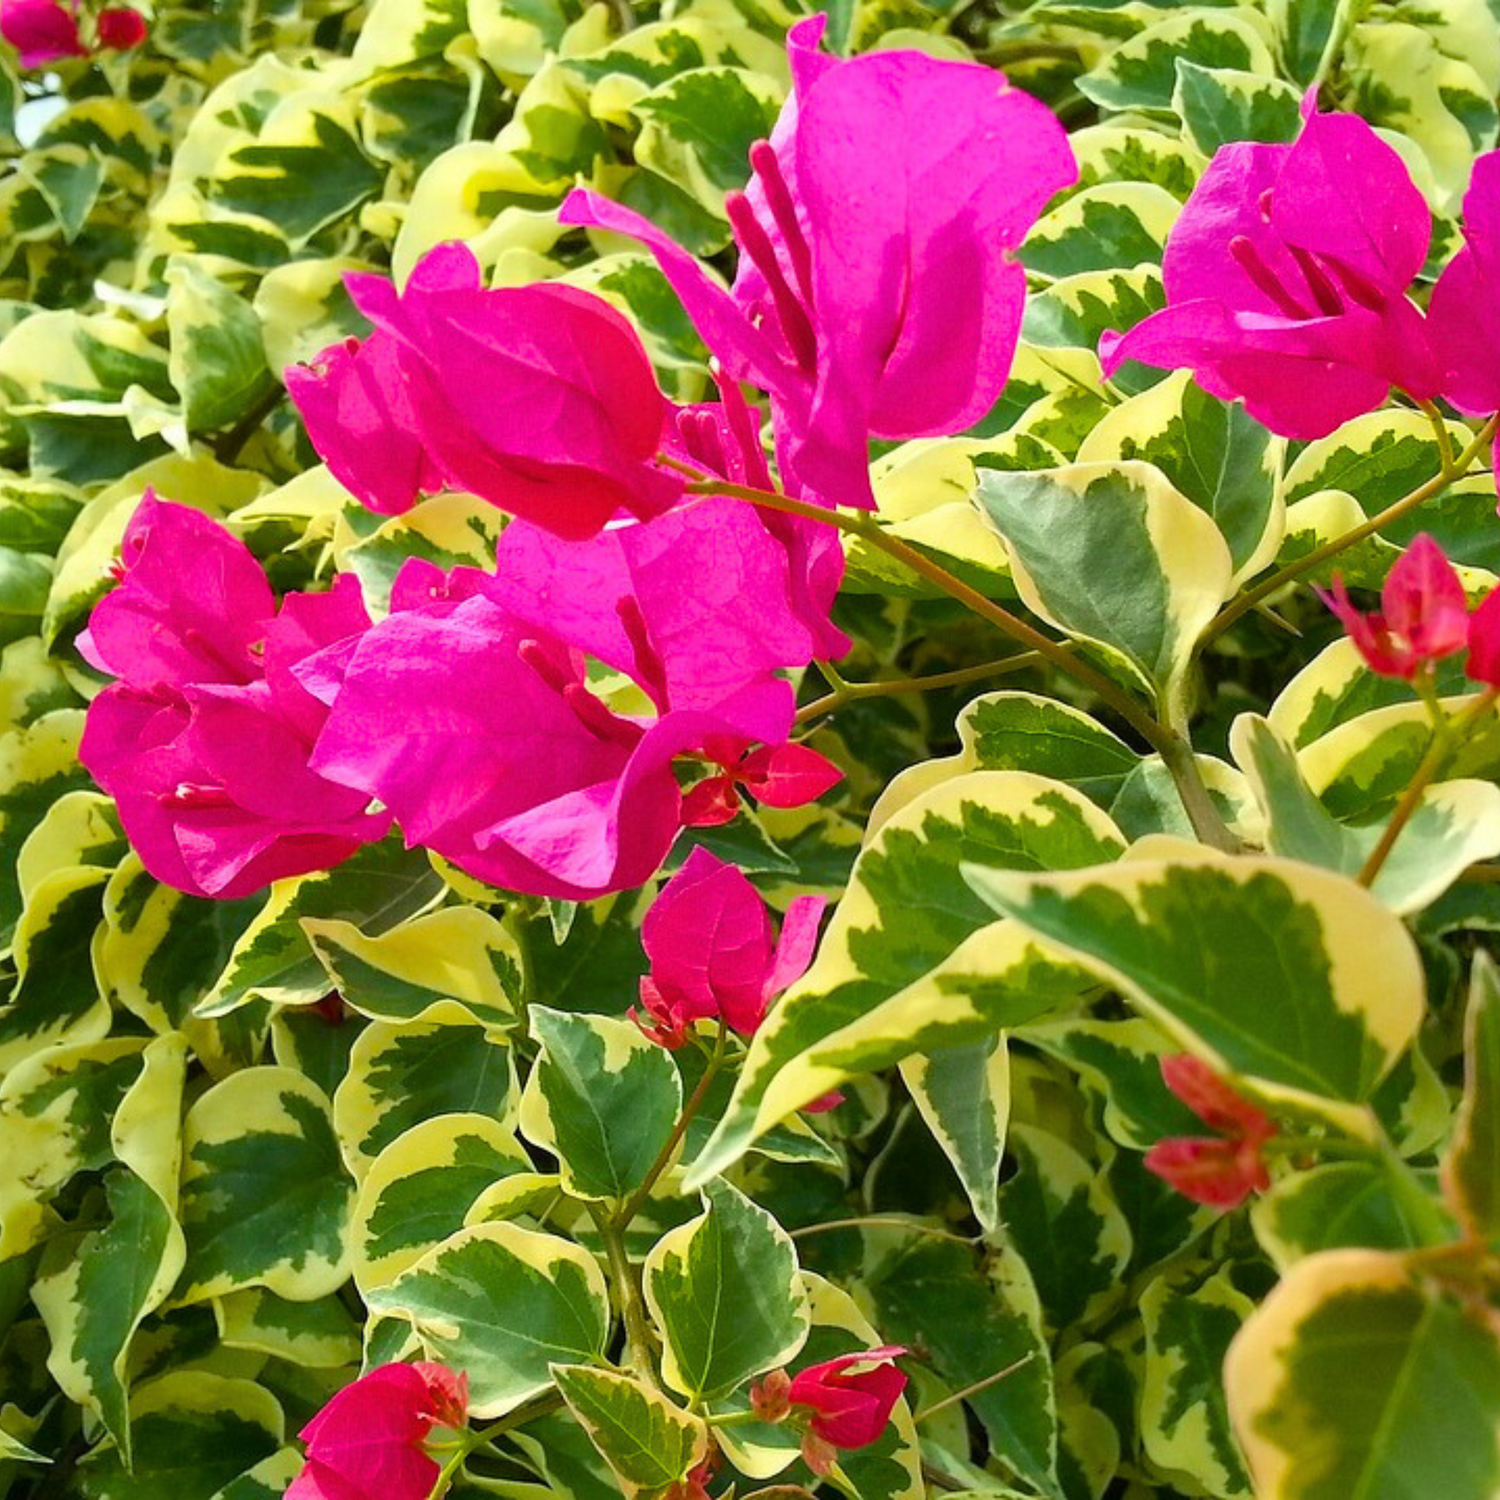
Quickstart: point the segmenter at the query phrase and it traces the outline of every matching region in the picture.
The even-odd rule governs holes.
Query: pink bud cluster
[[[751,153],[755,181],[729,204],[741,269],[729,290],[643,219],[585,192],[568,199],[562,220],[635,234],[658,259],[718,361],[720,401],[680,408],[664,397],[633,325],[600,298],[560,283],[489,289],[467,248],[443,244],[422,258],[401,290],[376,275],[348,277],[351,296],[374,330],[288,372],[288,388],[329,471],[371,511],[396,515],[439,490],[464,490],[511,514],[491,571],[408,561],[395,581],[386,617],[370,622],[353,579],[275,610],[261,571],[222,527],[148,498],[128,540],[124,583],[99,606],[84,649],[117,680],[91,708],[84,761],[118,801],[126,830],[152,874],[194,894],[241,895],[270,879],[332,864],[395,820],[406,838],[498,888],[579,900],[641,885],[660,867],[679,831],[733,819],[746,796],[774,808],[798,807],[830,790],[840,771],[794,739],[792,672],[849,649],[831,614],[844,566],[838,533],[812,515],[752,507],[713,486],[770,488],[771,473],[746,381],[766,395],[782,489],[808,506],[869,505],[868,442],[961,430],[987,411],[1003,387],[1017,339],[1026,281],[1014,253],[1043,204],[1077,175],[1065,134],[1050,112],[985,67],[899,51],[839,61],[818,51],[824,20],[815,16],[788,35],[794,91],[772,136]],[[710,1012],[746,1032],[788,974],[767,948],[758,976],[734,972],[726,1009],[693,984],[668,978],[644,1002],[664,1041]],[[815,928],[789,915],[784,948]],[[132,554],[154,529],[155,551]]]
[[[1264,1191],[1271,1183],[1262,1148],[1278,1132],[1266,1113],[1236,1091],[1201,1059],[1183,1053],[1161,1059],[1161,1075],[1170,1092],[1214,1132],[1208,1136],[1167,1138],[1156,1143],[1145,1155],[1144,1165],[1186,1197],[1224,1211],[1241,1205],[1253,1192]]]
[[[139,11],[126,7],[107,7],[92,18],[92,42],[86,41],[86,29],[75,0],[0,0],[0,37],[16,49],[22,69],[33,69],[74,57],[86,57],[97,51],[126,51],[142,44],[149,33],[146,19]]]
[[[1500,690],[1500,589],[1492,590],[1471,614],[1460,578],[1439,545],[1425,533],[1415,539],[1392,568],[1383,585],[1380,610],[1365,614],[1354,607],[1341,580],[1335,577],[1332,592],[1322,597],[1342,622],[1365,663],[1377,674],[1410,681],[1429,671],[1439,661],[1466,651],[1465,673],[1470,680],[1492,690]]]

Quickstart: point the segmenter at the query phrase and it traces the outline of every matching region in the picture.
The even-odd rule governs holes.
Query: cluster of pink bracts
[[[338,1393],[301,1432],[307,1451],[306,1465],[287,1491],[287,1500],[428,1500],[441,1468],[425,1447],[434,1428],[463,1429],[467,1419],[467,1378],[441,1365],[426,1363],[381,1365]],[[892,1345],[848,1354],[801,1369],[794,1377],[781,1370],[771,1372],[752,1390],[752,1409],[769,1424],[793,1420],[802,1429],[802,1453],[816,1473],[828,1474],[840,1453],[868,1447],[879,1439],[908,1380],[892,1361],[908,1351]],[[703,1500],[709,1460],[680,1485],[673,1500]]]
[[[108,7],[92,17],[91,39],[74,0],[65,5],[58,0],[0,0],[0,37],[16,49],[22,69],[33,69],[74,57],[86,57],[101,51],[125,51],[140,45],[149,34],[146,19],[140,12],[127,7]]]
[[[1077,178],[1066,136],[1048,111],[987,68],[898,50],[840,62],[818,51],[825,18],[812,17],[788,33],[793,92],[771,138],[751,151],[752,182],[727,203],[740,266],[728,288],[637,213],[580,189],[562,205],[562,222],[634,237],[656,258],[714,356],[720,400],[681,408],[664,397],[633,326],[600,299],[559,283],[491,290],[465,247],[438,246],[398,290],[378,276],[350,276],[349,291],[374,330],[287,374],[311,441],[339,481],[372,511],[393,515],[446,488],[469,492],[511,514],[492,571],[407,562],[383,618],[372,622],[356,580],[277,601],[249,551],[216,521],[148,494],[128,527],[115,588],[78,641],[87,661],[116,680],[92,702],[81,753],[150,872],[184,892],[226,899],[338,861],[391,829],[504,890],[578,900],[639,886],[659,870],[680,830],[732,819],[744,793],[771,807],[798,807],[830,789],[840,772],[793,738],[794,696],[786,674],[849,649],[830,615],[844,567],[837,531],[813,517],[747,506],[734,488],[773,488],[750,385],[768,406],[780,490],[806,507],[871,507],[868,443],[963,432],[1001,395],[1019,334],[1026,279],[1015,254],[1042,207]],[[1466,241],[1421,311],[1409,294],[1428,252],[1431,215],[1397,155],[1356,117],[1318,114],[1311,94],[1296,142],[1220,150],[1181,213],[1165,251],[1166,308],[1100,344],[1107,373],[1127,360],[1193,371],[1201,385],[1290,439],[1318,439],[1398,391],[1480,415],[1500,410],[1500,152],[1479,159],[1465,204]],[[641,1029],[669,1048],[707,1019],[748,1037],[812,957],[822,902],[793,901],[778,933],[743,873],[698,850],[664,889],[645,921]],[[382,1366],[339,1394],[307,1429],[309,1465],[288,1493],[300,1500],[419,1500],[439,1475],[424,1446],[433,1427],[465,1422],[463,1379],[435,1365]],[[1500,607],[1494,595],[1473,612],[1437,544],[1421,537],[1392,571],[1379,614],[1359,614],[1337,583],[1329,601],[1374,671],[1410,679],[1464,649],[1471,680],[1500,692]],[[1270,1119],[1193,1058],[1165,1061],[1166,1085],[1213,1133],[1158,1142],[1146,1164],[1193,1199],[1227,1209],[1265,1185]],[[762,1380],[752,1399],[766,1421],[803,1409],[805,1457],[817,1472],[879,1436],[904,1383],[890,1348]],[[84,52],[75,15],[49,0],[2,0],[0,28],[29,64]],[[134,11],[103,11],[95,26],[99,46],[132,46],[145,32]]]

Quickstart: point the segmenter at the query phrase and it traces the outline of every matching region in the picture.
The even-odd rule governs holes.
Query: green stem
[[[1158,753],[1168,737],[1155,720],[1107,677],[1063,645],[1055,641],[982,594],[913,547],[878,526],[869,515],[853,516],[777,493],[707,477],[685,487],[690,494],[726,496],[829,525],[861,539],[897,561],[1091,691],[1125,720]]]
[[[1449,472],[1455,468],[1455,456],[1451,437],[1446,420],[1437,406],[1431,401],[1423,400],[1417,402],[1418,409],[1426,416],[1434,431],[1434,435],[1439,449],[1442,471]]]
[[[795,1240],[819,1233],[858,1228],[885,1229],[945,1240],[971,1247],[978,1243],[977,1239],[963,1236],[917,1222],[891,1216],[860,1216],[817,1222],[788,1231],[789,1237]]]
[[[1451,466],[1446,466],[1435,476],[1367,521],[1280,569],[1260,584],[1244,593],[1226,607],[1206,629],[1199,640],[1199,649],[1284,587],[1339,553],[1376,533],[1442,491],[1450,484],[1465,477],[1475,459],[1494,435],[1500,414],[1488,419],[1468,446],[1460,453]]]
[[[1189,820],[1199,840],[1209,846],[1227,853],[1238,853],[1242,846],[1230,830],[1212,800],[1185,730],[1169,731],[1160,748],[1161,758],[1177,788]]]
[[[616,1301],[625,1329],[627,1351],[630,1363],[642,1380],[653,1389],[660,1389],[651,1354],[651,1334],[640,1287],[625,1246],[621,1226],[593,1205],[588,1207],[603,1241]]]
[[[762,1422],[766,1420],[752,1411],[716,1415],[708,1412],[703,1413],[703,1420],[708,1427],[715,1430],[750,1425]]]
[[[1500,689],[1489,688],[1467,710],[1445,726],[1440,722],[1434,729],[1432,741],[1378,841],[1357,877],[1359,884],[1370,888],[1385,864],[1397,840],[1419,807],[1422,796],[1446,763],[1452,746],[1470,726],[1500,698]]]
[[[1011,656],[972,667],[923,676],[865,682],[843,682],[832,692],[804,706],[797,712],[796,723],[800,725],[839,710],[850,703],[880,697],[919,693],[963,685],[1016,671],[1038,663],[1042,659],[1034,652],[1022,652]]]
[[[514,1411],[481,1428],[460,1434],[455,1450],[443,1465],[427,1500],[441,1500],[456,1473],[471,1453],[509,1431],[560,1407],[563,1399],[557,1391],[550,1391],[518,1408]]]
[[[1029,1352],[1024,1356],[989,1375],[939,1400],[913,1415],[913,1425],[919,1426],[941,1411],[960,1403],[982,1392],[1007,1378],[1031,1362],[1035,1353]]]
[[[623,1227],[631,1223],[649,1197],[653,1187],[670,1162],[687,1129],[699,1111],[714,1078],[722,1065],[726,1055],[728,1033],[726,1025],[721,1021],[716,1035],[713,1049],[695,1088],[683,1107],[669,1136],[639,1185],[612,1220],[616,1226]]]

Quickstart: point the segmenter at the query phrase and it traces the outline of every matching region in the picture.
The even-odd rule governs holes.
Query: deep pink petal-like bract
[[[308,1453],[304,1468],[287,1491],[288,1500],[426,1500],[439,1474],[439,1464],[425,1453],[422,1446],[435,1424],[456,1425],[462,1422],[467,1401],[466,1381],[440,1365],[391,1364],[378,1367],[338,1392],[300,1432]]]
[[[444,483],[418,430],[416,418],[400,366],[400,346],[390,335],[378,330],[362,342],[351,339],[328,347],[307,365],[289,366],[285,373],[286,387],[304,422],[310,441],[337,480],[369,509],[383,515],[407,511],[424,493],[436,493]]]
[[[804,1369],[793,1377],[787,1394],[792,1405],[808,1407],[813,1413],[810,1425],[811,1433],[836,1449],[861,1449],[876,1441],[887,1426],[894,1405],[907,1384],[907,1377],[893,1362],[908,1351],[899,1346],[885,1346],[842,1356]]]
[[[646,1009],[666,1036],[677,1036],[693,1021],[717,1017],[743,1036],[759,1028],[771,1001],[805,971],[812,957],[824,904],[822,898],[799,897],[790,904],[777,940],[767,905],[740,869],[699,846],[657,896],[642,923],[642,942],[652,967],[641,991]]]
[[[350,295],[376,328],[364,345],[325,350],[309,371],[291,375],[288,386],[304,413],[310,437],[335,474],[368,506],[387,511],[404,509],[437,478],[567,538],[592,537],[616,514],[651,516],[669,507],[681,492],[683,480],[655,463],[667,431],[671,405],[657,386],[649,359],[629,321],[600,298],[561,283],[486,290],[473,255],[460,244],[444,244],[422,257],[401,294],[379,276],[348,276]],[[388,473],[382,472],[382,443],[395,455]]]
[[[512,523],[499,540],[495,584],[487,592],[514,615],[629,674],[652,694],[659,707],[708,708],[746,684],[785,668],[804,666],[813,659],[822,636],[795,610],[788,553],[748,504],[716,497],[684,507],[644,524],[620,524],[584,542],[566,542],[527,522]]]
[[[111,7],[100,11],[96,23],[96,30],[99,47],[111,50],[127,50],[143,43],[148,35],[148,26],[145,18],[139,11],[126,7]]]
[[[1443,395],[1461,410],[1477,415],[1488,415],[1500,409],[1500,151],[1492,151],[1477,158],[1463,206],[1465,243],[1440,275],[1428,305],[1433,343],[1443,367]]]
[[[368,812],[368,797],[313,773],[307,762],[327,709],[292,673],[299,661],[353,640],[369,626],[356,579],[346,576],[327,595],[289,595],[277,617],[265,575],[243,544],[201,512],[159,500],[148,492],[124,533],[121,584],[96,606],[80,647],[92,664],[119,677],[90,703],[79,755],[94,778],[116,801],[124,830],[151,875],[189,894],[227,899],[247,895],[278,879],[332,866],[389,829],[390,814]]]
[[[1500,587],[1491,591],[1470,617],[1468,635],[1468,654],[1465,670],[1470,680],[1500,691]]]
[[[1251,414],[1282,436],[1312,440],[1381,403],[1392,385],[1422,400],[1437,395],[1441,380],[1425,320],[1405,294],[1423,263],[1430,237],[1431,214],[1396,153],[1356,116],[1318,113],[1308,108],[1302,132],[1291,145],[1236,143],[1219,149],[1170,233],[1162,267],[1168,305],[1126,333],[1106,333],[1098,349],[1107,375],[1128,359],[1163,368],[1191,367],[1200,385],[1223,400],[1242,398]]]
[[[1466,597],[1461,581],[1443,551],[1431,537],[1421,533],[1393,566],[1382,589],[1382,611],[1366,614],[1354,608],[1340,578],[1334,579],[1332,592],[1322,595],[1326,604],[1339,617],[1367,665],[1380,675],[1410,679],[1422,668],[1465,649],[1470,629]]]
[[[77,638],[80,651],[90,664],[137,687],[213,682],[246,683],[261,677],[259,649],[275,609],[274,597],[260,566],[242,542],[204,512],[160,499],[148,488],[125,530],[121,551],[122,582],[93,609],[87,629]]]
[[[584,190],[574,191],[559,213],[562,223],[589,224],[634,236],[651,250],[730,379],[751,379],[770,393],[782,478],[788,489],[833,504],[873,507],[867,469],[870,436],[897,439],[961,430],[991,407],[1009,371],[1024,298],[1024,275],[1014,253],[1045,201],[1076,178],[1076,166],[1062,128],[1047,109],[983,66],[899,50],[838,61],[815,52],[824,18],[814,16],[788,34],[795,92],[771,138],[750,153],[755,179],[745,194],[731,194],[727,206],[741,256],[740,271],[730,292],[711,280],[694,259],[639,215]]]
[[[68,9],[54,0],[0,0],[0,36],[18,50],[20,66],[28,70],[71,56],[86,56],[87,51],[80,39],[77,17]]]

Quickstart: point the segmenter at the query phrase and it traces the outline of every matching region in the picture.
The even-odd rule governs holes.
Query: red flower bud
[[[148,29],[144,16],[129,7],[108,8],[99,13],[96,24],[98,44],[101,48],[124,51],[137,46],[146,40]]]
[[[885,1429],[894,1406],[907,1383],[907,1377],[892,1362],[907,1351],[901,1346],[884,1346],[839,1357],[801,1370],[791,1381],[787,1394],[792,1405],[811,1408],[809,1436],[834,1449],[859,1449],[876,1441]],[[827,1473],[814,1462],[826,1456],[821,1446],[804,1443],[804,1456],[816,1472]]]
[[[1266,1190],[1271,1180],[1261,1154],[1263,1143],[1277,1132],[1268,1115],[1234,1090],[1202,1060],[1186,1054],[1162,1058],[1162,1078],[1171,1092],[1217,1134],[1210,1137],[1174,1137],[1157,1142],[1146,1154],[1143,1165],[1191,1200],[1224,1210],[1240,1206],[1253,1192]]]

